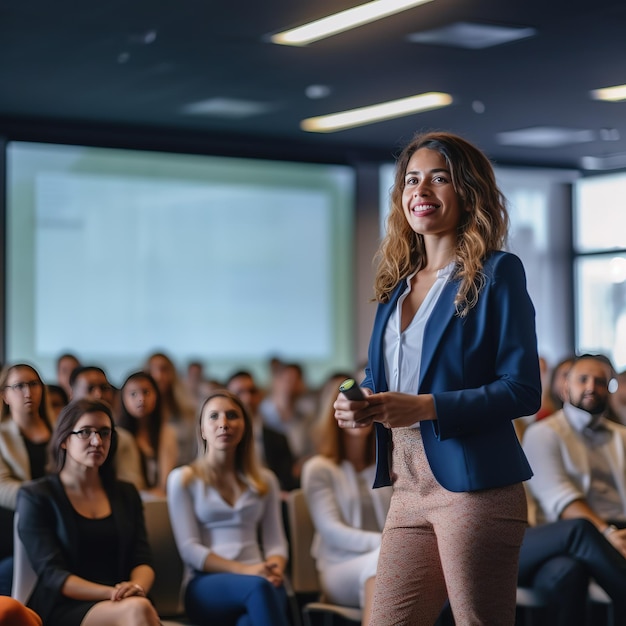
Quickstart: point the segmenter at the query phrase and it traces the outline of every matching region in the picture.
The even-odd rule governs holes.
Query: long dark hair
[[[139,428],[139,421],[131,415],[124,401],[124,392],[126,387],[130,382],[137,381],[145,381],[149,383],[155,395],[156,401],[154,410],[146,417],[149,442],[157,458],[159,454],[159,448],[161,437],[161,431],[163,420],[163,415],[161,395],[157,383],[151,375],[142,371],[138,371],[128,376],[121,388],[119,396],[119,411],[117,421],[118,425],[127,430],[136,438]],[[150,483],[146,457],[141,453],[141,464],[146,484]]]
[[[80,418],[87,413],[104,413],[109,417],[112,429],[110,449],[106,459],[99,469],[99,473],[104,487],[111,487],[114,483],[116,478],[114,464],[114,459],[117,448],[117,436],[111,408],[108,404],[104,402],[85,399],[80,399],[70,403],[60,411],[48,448],[49,461],[47,469],[51,473],[59,474],[65,465],[66,457],[66,451],[62,446],[70,436]]]
[[[149,383],[155,394],[156,402],[154,410],[146,416],[150,443],[156,455],[158,453],[163,416],[161,394],[154,378],[149,374],[142,371],[138,371],[128,376],[121,388],[119,396],[120,400],[120,408],[117,422],[119,426],[127,430],[135,437],[139,429],[139,423],[137,419],[131,415],[126,406],[124,400],[124,390],[129,383],[135,381],[145,381]]]

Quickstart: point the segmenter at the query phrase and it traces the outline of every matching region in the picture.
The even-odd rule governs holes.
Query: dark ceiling
[[[478,144],[498,163],[581,168],[582,157],[611,157],[605,161],[594,161],[594,167],[610,162],[626,168],[626,103],[594,102],[588,93],[593,89],[626,83],[626,2],[622,0],[435,0],[402,13],[304,47],[277,46],[267,41],[267,35],[360,3],[356,0],[270,0],[217,2],[209,0],[109,0],[102,2],[79,0],[0,0],[0,133],[9,138],[141,144],[202,150],[339,161],[390,157],[419,129],[444,129],[460,133]],[[329,134],[310,134],[299,129],[301,119],[430,91],[449,92],[455,101],[447,108]],[[406,35],[461,22],[535,28],[536,36],[480,50],[409,42]],[[578,131],[579,143],[540,148],[502,145],[497,134],[536,126]],[[187,105],[213,99],[254,102],[262,111],[248,117],[237,116],[234,103],[227,104],[226,115],[185,114]],[[329,96],[312,100],[305,94],[311,84],[328,87]]]

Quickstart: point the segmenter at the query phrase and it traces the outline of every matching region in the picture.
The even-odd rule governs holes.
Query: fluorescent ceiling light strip
[[[448,93],[431,92],[384,103],[364,107],[318,117],[310,118],[303,120],[300,125],[301,129],[310,132],[332,132],[393,118],[404,116],[419,112],[443,107],[452,103],[452,98]]]
[[[272,36],[271,41],[276,44],[301,46],[391,15],[431,1],[433,0],[375,0],[368,3],[351,8],[304,25]]]
[[[599,100],[610,101],[619,101],[626,100],[626,85],[619,85],[617,86],[609,87],[600,89],[592,90],[591,93],[592,98]]]

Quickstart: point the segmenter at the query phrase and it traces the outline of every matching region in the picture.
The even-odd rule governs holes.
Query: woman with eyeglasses
[[[102,402],[83,399],[72,402],[61,411],[49,447],[49,475],[23,485],[18,494],[17,508],[19,536],[38,578],[27,605],[42,617],[44,626],[157,626],[161,623],[156,611],[147,596],[154,579],[140,496],[134,485],[116,479],[114,469],[116,436],[111,408]]]
[[[11,590],[13,563],[13,518],[18,490],[24,481],[40,477],[45,474],[46,454],[46,447],[51,436],[52,427],[48,412],[46,389],[37,371],[30,364],[18,363],[4,368],[0,374],[0,391],[2,395],[2,406],[0,410],[0,595],[11,595]]]

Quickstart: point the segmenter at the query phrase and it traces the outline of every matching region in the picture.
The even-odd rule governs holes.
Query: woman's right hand
[[[368,415],[369,402],[366,400],[349,400],[343,393],[339,393],[333,406],[335,410],[335,418],[341,428],[365,428],[370,426],[374,419]],[[374,394],[369,388],[361,388],[365,396],[370,396]]]

